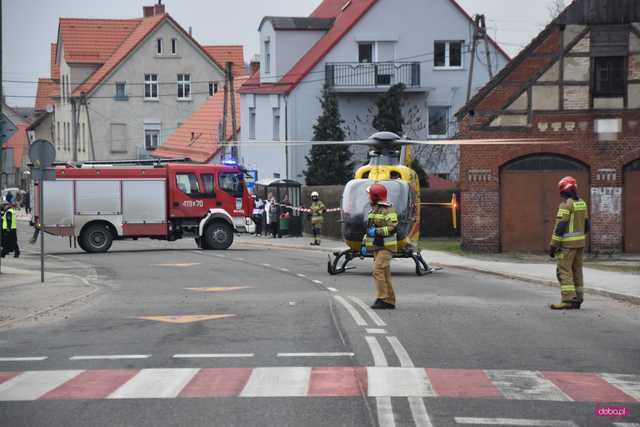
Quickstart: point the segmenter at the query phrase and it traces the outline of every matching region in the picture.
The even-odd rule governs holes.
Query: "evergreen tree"
[[[310,186],[325,185],[339,185],[346,184],[353,176],[353,164],[350,160],[352,154],[347,146],[331,145],[314,145],[311,150],[310,156],[306,156],[307,168],[305,172],[306,184]],[[345,135],[341,126],[344,122],[341,118],[335,93],[325,84],[320,100],[322,111],[314,127],[313,141],[344,141]]]
[[[405,85],[400,83],[393,86],[385,93],[380,96],[376,101],[377,113],[373,120],[373,126],[376,130],[393,132],[401,136],[403,135],[403,126],[405,123],[402,112],[402,101],[405,89]]]

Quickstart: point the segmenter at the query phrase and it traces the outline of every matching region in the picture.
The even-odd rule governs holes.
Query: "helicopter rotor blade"
[[[536,145],[559,144],[568,144],[572,141],[566,140],[539,138],[508,138],[504,139],[497,138],[493,139],[445,139],[423,140],[400,140],[383,142],[374,140],[334,141],[264,141],[256,140],[228,142],[223,144],[217,144],[221,147],[226,146],[236,146],[241,144],[247,147],[282,147],[287,146],[291,147],[298,146],[350,146],[355,145],[377,147],[399,147],[405,145],[432,145],[436,146],[449,145],[464,145],[468,146],[481,145]]]

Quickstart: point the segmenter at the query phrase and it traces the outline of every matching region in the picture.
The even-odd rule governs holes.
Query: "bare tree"
[[[550,17],[552,20],[556,18],[563,12],[566,7],[566,0],[551,0],[547,6],[547,7]]]

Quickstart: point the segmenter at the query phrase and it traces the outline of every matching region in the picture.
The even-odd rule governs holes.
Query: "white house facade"
[[[453,136],[456,132],[453,115],[466,101],[474,22],[454,0],[324,0],[309,18],[265,17],[260,25],[260,69],[241,89],[242,140],[241,161],[250,169],[257,169],[260,178],[285,177],[303,182],[309,146],[293,146],[286,150],[282,141],[309,141],[313,135],[313,127],[321,111],[319,99],[323,85],[327,84],[337,94],[347,139],[362,139],[374,132],[372,124],[376,98],[397,82],[406,85],[404,134],[415,139],[433,139]],[[458,148],[450,148],[444,151],[421,151],[417,156],[429,173],[457,178]],[[484,46],[480,43],[472,83],[474,93],[490,79]],[[508,61],[508,57],[492,40],[488,45],[495,75]],[[356,160],[364,161],[367,157],[355,156]]]

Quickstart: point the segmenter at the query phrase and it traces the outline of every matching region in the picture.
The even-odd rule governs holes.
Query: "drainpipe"
[[[286,169],[285,173],[285,177],[288,181],[289,177],[289,170],[288,147],[288,96],[284,94],[283,100],[284,98],[285,110],[285,169]]]

